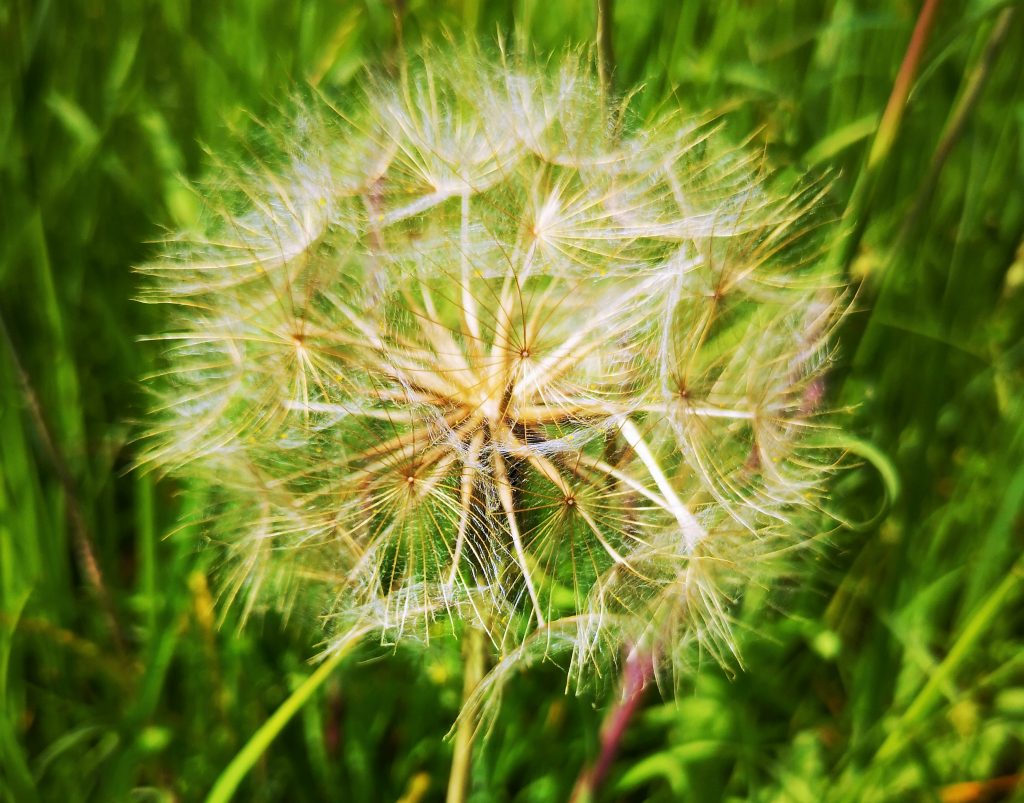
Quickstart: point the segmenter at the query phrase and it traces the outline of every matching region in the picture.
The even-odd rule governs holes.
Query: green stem
[[[468,716],[464,712],[460,717],[456,731],[452,764],[449,779],[446,799],[447,803],[464,803],[468,789],[475,725],[474,717]],[[466,642],[464,654],[463,707],[484,677],[486,640],[484,634],[479,628],[469,627],[465,635]]]
[[[290,720],[322,685],[342,661],[356,647],[365,631],[354,634],[339,646],[280,706],[253,735],[241,750],[219,776],[206,799],[206,803],[227,803],[233,796],[242,780]]]
[[[606,105],[610,102],[613,92],[613,80],[615,65],[613,42],[613,0],[597,0],[597,14],[596,37],[598,68],[603,97],[603,101]]]

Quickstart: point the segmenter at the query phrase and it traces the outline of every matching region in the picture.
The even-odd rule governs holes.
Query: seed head
[[[728,604],[768,556],[803,541],[834,458],[817,439],[821,377],[843,293],[808,242],[821,187],[784,188],[755,153],[727,148],[715,119],[668,114],[654,120],[632,119],[627,102],[609,110],[585,57],[544,68],[472,54],[428,57],[406,68],[401,80],[368,79],[359,96],[341,107],[322,98],[304,105],[292,127],[271,135],[270,155],[226,172],[211,190],[204,234],[171,241],[161,259],[145,267],[148,298],[173,306],[166,358],[145,461],[206,482],[214,492],[210,529],[232,558],[226,594],[252,605],[316,598],[337,633],[372,623],[387,638],[426,634],[444,617],[485,629],[508,664],[538,643],[571,645],[574,669],[641,644],[673,659],[693,640],[722,656],[730,649]]]

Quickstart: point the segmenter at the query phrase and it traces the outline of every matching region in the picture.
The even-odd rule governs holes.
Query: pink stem
[[[602,729],[600,754],[593,766],[581,772],[570,799],[572,803],[590,800],[601,785],[612,765],[628,727],[641,701],[647,686],[654,676],[654,655],[648,652],[633,652],[627,659],[624,669],[621,700],[609,712]]]

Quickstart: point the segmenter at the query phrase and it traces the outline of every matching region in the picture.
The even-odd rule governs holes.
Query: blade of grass
[[[614,89],[614,79],[615,61],[613,45],[613,0],[597,0],[597,15],[596,36],[598,67],[601,83],[603,96],[606,102],[612,96]]]
[[[941,696],[943,687],[952,679],[963,663],[972,653],[973,648],[993,623],[997,615],[1019,589],[1020,582],[1024,574],[1024,557],[1021,557],[1014,565],[966,624],[953,646],[900,718],[877,752],[875,760],[886,761],[894,757],[909,741],[913,727],[929,712]]]
[[[47,422],[37,395],[8,330],[4,317],[0,314],[0,337],[3,341],[18,381],[22,396],[38,435],[63,490],[67,504],[67,513],[75,544],[75,550],[81,569],[104,612],[113,644],[119,653],[125,652],[123,633],[115,607],[96,557],[93,537],[89,529],[78,492],[76,482]]]
[[[358,644],[361,638],[368,630],[364,629],[355,631],[347,636],[304,682],[297,687],[292,693],[254,734],[219,776],[206,799],[206,803],[227,803],[234,795],[240,783],[291,719],[308,701],[330,676],[343,660]]]
[[[139,475],[136,480],[135,515],[135,523],[137,536],[138,584],[137,592],[140,606],[145,613],[145,635],[146,639],[155,638],[157,594],[157,570],[155,517],[153,479],[150,475]]]
[[[994,63],[1005,42],[1016,12],[1015,7],[1007,7],[1000,12],[989,33],[982,53],[977,62],[965,79],[965,85],[959,99],[950,113],[935,151],[927,174],[922,182],[912,209],[908,214],[897,237],[894,251],[898,251],[916,226],[933,195],[949,156],[960,139],[990,77]]]

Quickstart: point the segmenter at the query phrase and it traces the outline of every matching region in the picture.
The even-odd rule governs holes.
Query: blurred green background
[[[1022,539],[1024,495],[1024,9],[991,0],[939,3],[891,151],[875,136],[922,6],[917,0],[720,0],[618,3],[613,10],[617,89],[646,83],[638,107],[732,108],[728,131],[738,139],[751,130],[776,166],[832,174],[835,215],[861,227],[848,239],[851,274],[862,286],[831,387],[834,404],[853,407],[850,424],[868,464],[835,485],[833,504],[849,520],[870,520],[898,483],[899,498],[870,524],[840,531],[799,581],[750,591],[737,615],[747,671],[733,677],[709,663],[683,682],[677,701],[650,694],[601,793],[604,799],[717,801],[1024,800],[1016,782],[1024,760],[1024,643]],[[406,44],[468,30],[490,38],[517,30],[540,53],[594,41],[593,0],[492,2],[221,0],[0,0],[0,767],[0,798],[13,801],[199,800],[250,735],[307,675],[317,639],[315,622],[260,621],[240,632],[231,612],[218,627],[212,550],[202,550],[200,528],[177,523],[202,517],[203,491],[128,472],[146,400],[139,381],[156,354],[136,337],[160,329],[160,311],[134,302],[138,281],[130,269],[153,255],[153,241],[193,220],[200,206],[188,185],[210,167],[203,150],[227,154],[302,81],[339,93],[368,66],[395,63],[399,30]],[[457,646],[439,644],[424,652],[367,653],[350,659],[287,727],[239,790],[241,800],[434,800],[443,798],[452,746],[442,739],[458,709],[461,684]],[[566,697],[560,669],[540,666],[511,683],[492,736],[476,753],[471,800],[563,801],[583,763],[595,757],[602,714],[614,690]]]

